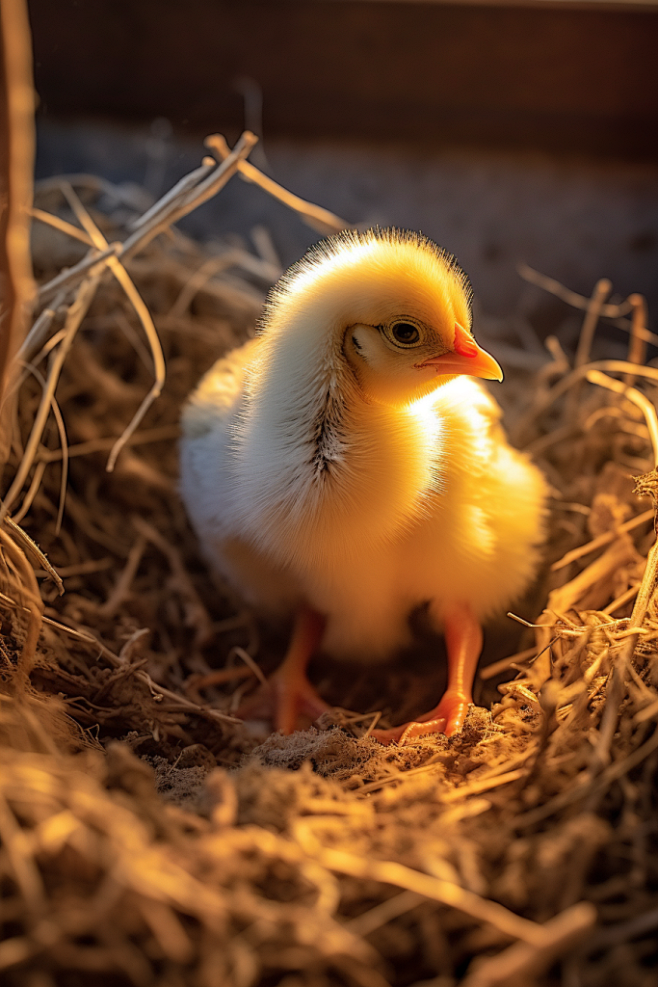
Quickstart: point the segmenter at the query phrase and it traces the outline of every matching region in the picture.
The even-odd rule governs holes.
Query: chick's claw
[[[419,737],[434,734],[444,733],[448,738],[461,730],[466,718],[471,700],[470,696],[460,693],[447,691],[438,705],[415,721],[411,721],[394,728],[386,730],[374,730],[371,735],[385,745],[395,741],[401,746]]]
[[[292,682],[289,675],[275,673],[269,679],[266,685],[262,685],[255,694],[241,705],[235,715],[241,719],[249,721],[258,720],[265,720],[272,723],[275,729],[289,735],[302,726],[312,723],[323,713],[330,709],[305,677]]]
[[[436,733],[436,734],[445,733],[445,719],[433,719],[426,722],[418,721],[412,721],[390,729],[374,730],[369,734],[385,746],[396,741],[400,747],[418,737]]]

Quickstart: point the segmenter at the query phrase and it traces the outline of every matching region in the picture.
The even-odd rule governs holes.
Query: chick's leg
[[[437,706],[416,720],[389,730],[373,731],[373,736],[385,744],[395,740],[402,744],[416,737],[431,733],[443,733],[448,737],[462,728],[472,697],[472,686],[482,647],[482,631],[480,625],[467,604],[454,605],[442,618],[448,659],[448,683],[446,691]]]
[[[303,715],[312,721],[330,708],[320,697],[306,677],[307,664],[321,641],[325,623],[324,618],[310,608],[304,607],[296,613],[291,640],[284,661],[268,680],[267,686],[239,708],[237,715],[244,719],[272,718],[276,729],[288,735],[296,729],[298,716]]]

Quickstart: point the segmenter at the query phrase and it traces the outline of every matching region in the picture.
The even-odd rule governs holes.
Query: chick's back
[[[302,597],[297,581],[280,566],[268,559],[237,533],[236,515],[240,506],[239,485],[232,462],[247,377],[258,363],[262,340],[256,337],[219,359],[206,373],[184,407],[182,415],[181,464],[180,491],[190,519],[199,538],[202,552],[212,568],[231,583],[249,603],[273,614],[288,613]]]

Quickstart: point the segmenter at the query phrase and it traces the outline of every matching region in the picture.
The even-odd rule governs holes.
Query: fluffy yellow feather
[[[445,632],[449,659],[448,693],[423,719],[379,735],[384,742],[435,730],[453,733],[463,723],[481,643],[480,622],[510,603],[525,588],[537,567],[546,488],[540,472],[505,440],[498,406],[474,377],[503,379],[497,363],[475,343],[471,334],[470,285],[454,259],[422,235],[396,230],[371,230],[365,233],[346,232],[317,245],[283,277],[269,297],[257,337],[214,364],[184,408],[180,490],[209,560],[257,609],[298,615],[290,650],[266,697],[262,695],[244,714],[261,714],[273,706],[276,726],[292,731],[300,711],[315,717],[325,706],[304,677],[306,664],[315,647],[335,657],[364,662],[384,660],[410,640],[409,613],[426,602],[436,630]]]

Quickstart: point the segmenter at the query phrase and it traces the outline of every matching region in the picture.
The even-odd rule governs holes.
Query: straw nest
[[[423,663],[346,684],[338,671],[317,669],[322,691],[342,709],[306,731],[257,742],[231,712],[282,652],[280,631],[268,629],[205,570],[176,493],[178,415],[181,402],[216,357],[251,334],[266,290],[281,272],[266,231],[257,231],[258,254],[233,243],[194,244],[172,224],[222,187],[236,171],[282,198],[322,233],[342,227],[343,221],[282,191],[245,160],[255,139],[246,133],[232,153],[218,136],[208,141],[212,156],[153,207],[142,191],[83,175],[52,179],[36,188],[32,257],[40,286],[33,327],[19,353],[4,481],[1,570],[0,811],[0,976],[7,987],[106,985],[330,987],[548,985],[649,987],[658,970],[658,817],[654,784],[658,759],[658,621],[653,507],[658,428],[653,407],[658,371],[643,363],[648,334],[641,297],[611,305],[606,281],[586,300],[526,269],[525,274],[585,314],[574,361],[552,336],[541,349],[523,318],[481,324],[508,374],[509,426],[517,442],[532,451],[554,487],[544,612],[525,631],[524,649],[484,671],[504,679],[491,710],[473,709],[463,733],[385,749],[366,735],[379,710],[400,719],[419,710],[432,689]],[[593,335],[600,318],[611,327],[605,343]]]

